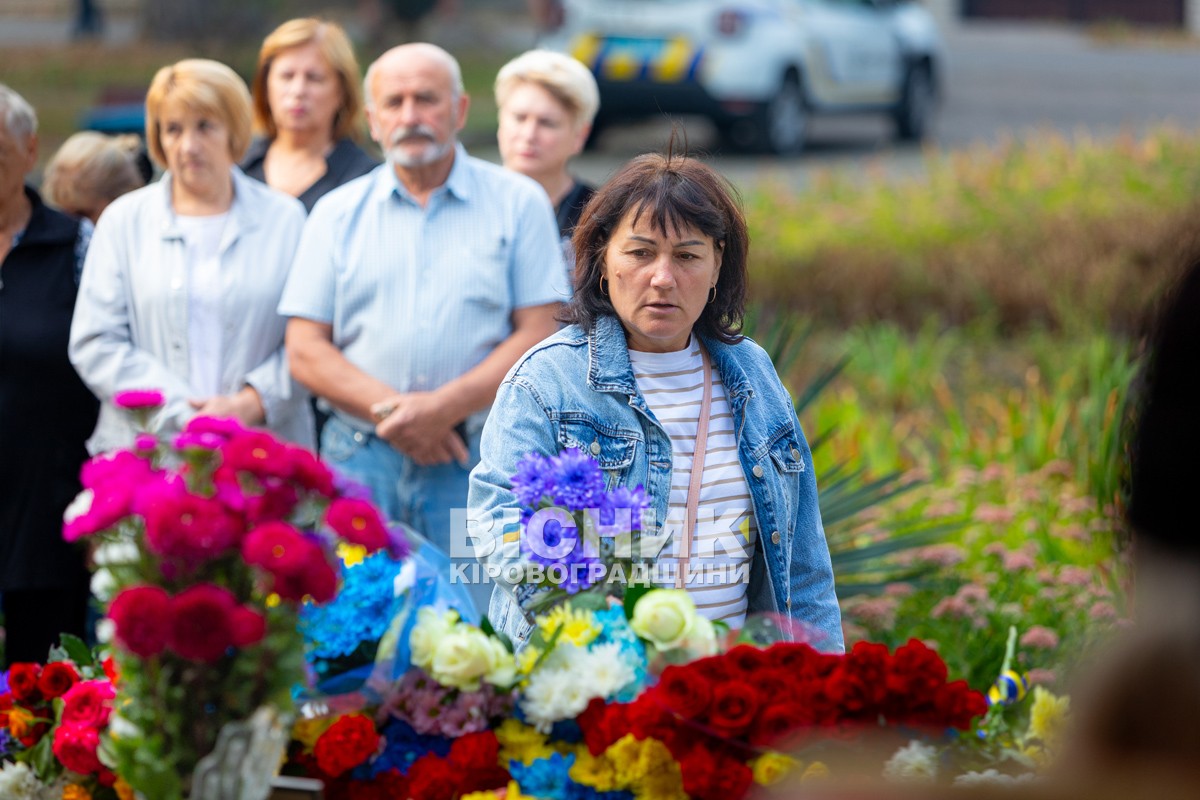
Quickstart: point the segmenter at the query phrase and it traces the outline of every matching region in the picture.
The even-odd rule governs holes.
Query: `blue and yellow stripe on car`
[[[616,81],[648,80],[658,83],[678,83],[695,80],[703,57],[703,48],[697,48],[685,37],[673,37],[665,40],[651,39],[606,38],[593,34],[582,34],[574,40],[570,49],[572,56],[589,67],[598,78]]]

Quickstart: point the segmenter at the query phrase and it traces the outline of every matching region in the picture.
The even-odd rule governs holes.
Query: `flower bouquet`
[[[45,665],[34,663],[15,663],[0,679],[0,758],[8,762],[0,772],[0,797],[17,800],[45,797],[114,800],[129,788],[100,759],[101,738],[111,716],[114,696],[115,667],[111,658],[98,660],[81,640],[65,635],[62,646],[53,648]]]
[[[234,421],[199,417],[170,442],[141,433],[131,448],[97,457],[83,466],[83,493],[68,513],[63,535],[69,540],[89,539],[96,547],[103,580],[96,581],[111,598],[107,608],[121,678],[108,739],[101,752],[118,775],[149,799],[169,800],[189,793],[192,774],[228,724],[252,718],[260,708],[291,710],[293,688],[305,679],[303,644],[298,628],[298,608],[307,599],[321,604],[335,597],[338,581],[333,552],[340,541],[361,546],[368,554],[385,548],[402,555],[404,541],[385,528],[373,506],[337,487],[331,472],[306,450],[280,442],[264,431],[246,429]],[[137,416],[148,416],[163,400],[157,391],[119,394],[115,401]]]
[[[517,473],[511,478],[512,488],[523,509],[519,539],[522,575],[505,575],[524,590],[526,610],[536,613],[572,597],[577,609],[585,603],[602,607],[609,597],[621,599],[628,590],[649,588],[652,562],[663,542],[643,531],[643,518],[650,504],[642,488],[606,490],[604,474],[596,461],[576,448],[568,448],[552,458],[531,452],[519,463]]]

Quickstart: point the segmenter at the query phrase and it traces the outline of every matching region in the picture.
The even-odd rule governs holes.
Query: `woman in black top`
[[[564,54],[535,49],[519,56],[500,69],[495,82],[495,96],[499,111],[498,142],[504,166],[533,178],[546,190],[555,208],[569,271],[573,269],[574,251],[570,244],[570,237],[594,189],[573,177],[567,169],[568,161],[582,150],[599,105],[599,94],[594,77],[583,64]]]
[[[262,134],[252,144],[242,164],[245,173],[301,200],[308,212],[325,193],[372,170],[378,163],[353,142],[362,106],[359,69],[346,33],[334,23],[311,18],[288,20],[267,37],[262,47],[252,87],[256,131]]]
[[[0,83],[0,588],[6,627],[5,655],[8,665],[18,661],[44,662],[50,647],[64,631],[84,638],[90,581],[82,553],[62,540],[63,513],[80,490],[79,471],[87,456],[85,442],[97,422],[98,402],[77,376],[68,359],[68,340],[81,264],[91,226],[48,208],[23,179],[36,159],[36,115],[20,96]]]

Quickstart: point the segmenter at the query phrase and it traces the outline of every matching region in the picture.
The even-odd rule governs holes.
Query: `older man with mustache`
[[[555,217],[544,191],[532,180],[470,156],[456,139],[467,118],[469,103],[456,59],[435,45],[416,43],[391,48],[369,67],[364,84],[371,135],[384,151],[387,163],[323,197],[309,216],[279,311],[288,317],[287,346],[292,374],[330,407],[332,416],[322,435],[322,453],[343,475],[366,486],[387,516],[421,531],[437,546],[468,563],[464,531],[451,532],[452,510],[465,509],[468,474],[478,459],[479,434],[500,381],[522,353],[555,330],[555,315],[567,291]],[[480,586],[475,595],[486,599],[490,587]]]

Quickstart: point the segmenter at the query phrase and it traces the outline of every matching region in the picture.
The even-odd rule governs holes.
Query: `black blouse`
[[[310,212],[317,201],[330,191],[373,170],[379,163],[347,137],[339,140],[326,158],[326,172],[297,198],[305,205],[306,212]],[[255,138],[240,166],[247,175],[265,183],[264,162],[271,140],[264,138]]]

